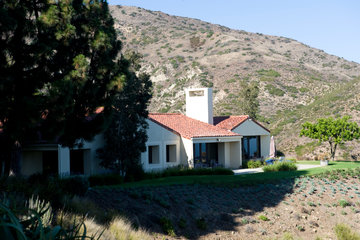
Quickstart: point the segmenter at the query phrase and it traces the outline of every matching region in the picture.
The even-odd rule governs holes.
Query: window
[[[149,164],[156,164],[160,163],[159,152],[159,147],[158,145],[156,146],[148,146],[148,160]]]
[[[166,145],[166,162],[176,162],[176,145]]]
[[[260,136],[244,136],[243,139],[242,150],[243,158],[246,159],[250,159],[259,158],[261,157],[260,146]]]
[[[206,164],[212,166],[216,163],[218,163],[218,147],[216,143],[195,143],[197,144],[193,144],[194,158],[194,163],[197,164]]]

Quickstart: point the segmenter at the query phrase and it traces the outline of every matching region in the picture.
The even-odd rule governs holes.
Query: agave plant
[[[34,208],[28,208],[26,213],[19,217],[6,205],[0,202],[0,235],[2,239],[13,240],[52,240],[62,239],[69,240],[95,239],[95,236],[87,237],[85,222],[74,223],[73,228],[69,229],[65,229],[59,225],[55,226],[51,226],[51,215],[52,217],[51,209],[47,203],[42,202],[37,199],[28,205]],[[96,238],[100,239],[101,234]],[[45,225],[43,222],[45,220]]]

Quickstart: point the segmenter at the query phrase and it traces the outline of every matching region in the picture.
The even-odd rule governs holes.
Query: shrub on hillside
[[[360,235],[352,231],[349,227],[344,224],[337,224],[334,229],[337,237],[337,239],[342,240],[360,240]]]
[[[263,167],[263,171],[266,172],[270,172],[287,171],[295,171],[297,170],[297,166],[292,162],[275,162],[274,164],[265,166]]]

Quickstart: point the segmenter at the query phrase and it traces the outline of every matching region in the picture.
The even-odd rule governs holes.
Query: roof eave
[[[235,128],[236,128],[240,126],[242,124],[248,120],[251,120],[252,121],[268,132],[270,133],[272,132],[257,121],[254,119],[250,117],[249,117],[243,121],[231,129],[232,132]]]

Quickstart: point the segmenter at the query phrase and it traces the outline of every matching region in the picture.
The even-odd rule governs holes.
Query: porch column
[[[84,150],[83,154],[84,154],[83,158],[84,164],[84,173],[85,175],[89,175],[93,174],[93,164],[95,164],[96,158],[92,159],[91,152],[91,150],[89,149],[85,150]]]
[[[61,176],[65,176],[70,175],[70,151],[68,147],[63,147],[60,145],[58,145],[58,174]]]

